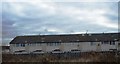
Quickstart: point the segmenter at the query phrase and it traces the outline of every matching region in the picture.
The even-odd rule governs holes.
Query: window
[[[53,46],[53,43],[47,43],[47,46]]]
[[[16,47],[25,47],[25,44],[16,44]]]
[[[115,41],[113,41],[112,44],[115,45]]]
[[[16,44],[16,47],[19,47],[19,44]]]
[[[56,43],[59,45],[61,45],[61,43]]]
[[[42,42],[34,42],[36,43],[32,43],[35,44],[37,46],[41,46],[42,44]]]
[[[21,44],[21,47],[25,47],[25,44]]]
[[[74,45],[73,41],[71,44],[72,45]]]
[[[43,44],[41,43],[37,43],[41,46]]]
[[[93,43],[93,42],[90,42],[92,47]]]
[[[96,43],[94,42],[90,42],[91,46],[96,45]]]
[[[47,43],[47,46],[58,46],[62,44],[59,42],[53,42],[55,43],[50,42],[52,43]]]
[[[57,42],[52,44],[56,46],[58,46],[62,44],[58,42]]]
[[[38,45],[36,44],[38,43],[33,43],[34,46]]]
[[[25,44],[23,44],[23,47],[25,47]]]
[[[115,45],[115,41],[110,41],[110,45]]]
[[[29,47],[30,46],[33,44],[29,43]]]
[[[104,41],[104,42],[101,43],[103,44],[109,44],[109,42],[108,41]]]

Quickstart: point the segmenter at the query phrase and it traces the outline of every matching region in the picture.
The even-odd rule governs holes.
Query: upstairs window
[[[25,44],[16,44],[16,47],[25,47]]]
[[[91,46],[93,45],[93,42],[90,42]]]
[[[34,46],[38,45],[38,43],[30,43],[29,46]]]
[[[30,44],[29,42],[29,46],[32,46],[31,42]]]
[[[16,43],[16,47],[19,47],[21,45],[17,44]]]
[[[115,41],[110,41],[110,45],[115,45]]]
[[[94,42],[90,42],[91,46],[92,46],[96,44]]]
[[[115,45],[115,41],[106,41],[102,42],[102,44],[106,44]]]
[[[25,47],[25,44],[21,44],[21,47]]]
[[[41,46],[43,44],[41,43],[37,43]]]
[[[103,44],[109,44],[109,42],[108,41],[104,41],[104,42],[101,43]]]
[[[53,43],[50,44],[53,46],[58,46],[62,44],[58,42],[57,42]]]
[[[47,46],[53,46],[54,43],[47,43]]]

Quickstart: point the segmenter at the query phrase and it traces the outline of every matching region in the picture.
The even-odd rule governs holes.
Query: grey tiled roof
[[[85,35],[81,34],[68,34],[54,35],[33,35],[29,36],[31,35],[27,36],[18,36],[13,39],[10,43],[10,44],[25,43],[44,43],[47,42],[45,43],[59,42],[67,43],[70,42],[93,42],[108,41],[113,41],[118,40],[116,41],[120,40],[120,37],[117,36],[120,35],[120,33],[92,33],[90,34],[83,34]]]

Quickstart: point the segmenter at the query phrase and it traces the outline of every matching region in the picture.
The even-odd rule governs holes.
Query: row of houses
[[[45,52],[49,52],[53,51],[57,49],[63,51],[63,52],[67,52],[73,50],[81,50],[79,51],[84,52],[97,51],[95,52],[106,51],[116,50],[120,51],[120,36],[119,38],[120,33],[91,33],[89,34],[69,34],[53,35],[36,35],[22,36],[18,36],[13,39],[10,43],[10,52],[13,53],[17,51],[25,50],[25,51],[29,53],[37,50],[41,50]]]

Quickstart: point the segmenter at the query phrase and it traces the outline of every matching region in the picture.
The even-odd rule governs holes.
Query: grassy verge
[[[114,53],[101,53],[89,52],[91,53],[86,53],[72,54],[60,54],[54,55],[56,54],[51,54],[37,55],[21,55],[7,54],[3,54],[2,57],[2,62],[120,62],[119,59],[120,61],[120,55],[116,56],[116,54]]]

